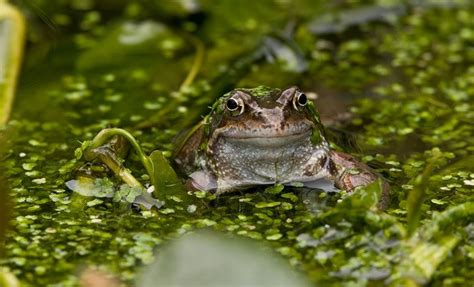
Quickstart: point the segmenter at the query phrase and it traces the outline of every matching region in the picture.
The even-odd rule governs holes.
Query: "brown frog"
[[[312,187],[329,182],[337,188],[351,191],[360,186],[368,185],[381,177],[364,164],[357,161],[350,155],[331,150],[317,111],[314,105],[296,86],[283,90],[261,86],[253,89],[236,89],[222,96],[212,107],[211,113],[185,137],[175,154],[175,161],[184,172],[189,175],[188,186],[193,189],[206,190],[222,193],[249,188],[255,186],[277,184],[292,185],[297,184]]]

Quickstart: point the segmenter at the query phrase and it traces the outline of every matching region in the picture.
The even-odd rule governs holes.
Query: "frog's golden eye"
[[[235,115],[239,115],[243,113],[244,111],[244,104],[241,99],[237,98],[238,99],[233,98],[229,98],[226,103],[226,108]]]
[[[296,92],[293,99],[293,105],[296,110],[298,110],[298,107],[302,107],[306,105],[308,101],[308,100],[307,96],[303,93],[299,92]]]

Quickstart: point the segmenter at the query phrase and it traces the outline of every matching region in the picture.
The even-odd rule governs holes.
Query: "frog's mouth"
[[[280,122],[275,124],[259,125],[252,126],[246,125],[236,125],[229,128],[227,127],[216,130],[210,139],[208,145],[212,146],[214,142],[219,139],[225,143],[267,148],[268,147],[276,147],[294,144],[299,144],[310,140],[312,133],[315,128],[314,123],[308,120],[303,120],[296,122]]]
[[[237,143],[257,146],[266,147],[272,147],[289,145],[290,144],[305,141],[303,140],[309,139],[311,135],[311,131],[307,131],[307,132],[299,134],[285,135],[264,136],[240,137],[226,137],[227,141],[233,143]]]

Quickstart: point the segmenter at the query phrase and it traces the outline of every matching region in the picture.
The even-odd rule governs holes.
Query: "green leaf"
[[[153,173],[154,174],[150,175],[152,184],[154,185],[155,189],[153,193],[156,199],[164,200],[171,199],[177,196],[185,203],[191,202],[191,198],[188,194],[181,181],[161,151],[154,151],[149,157],[153,165]]]
[[[269,208],[273,207],[278,206],[282,203],[280,202],[260,202],[255,205],[256,208]]]
[[[280,184],[278,184],[273,186],[268,187],[265,189],[265,193],[273,194],[277,194],[281,192],[282,190],[283,192],[284,186]]]
[[[433,198],[435,199],[431,199],[431,202],[437,205],[443,205],[449,202],[443,200],[437,199]]]
[[[103,200],[98,199],[94,199],[92,200],[88,202],[87,201],[87,206],[92,207],[103,203]]]
[[[289,264],[277,254],[270,251],[253,240],[225,236],[217,233],[205,232],[190,235],[186,235],[160,250],[156,261],[145,269],[139,276],[135,286],[141,287],[162,286],[312,286],[305,277],[291,269]],[[276,240],[282,235],[278,233],[269,236],[271,240]]]
[[[132,187],[126,184],[122,184],[119,189],[115,192],[114,197],[114,201],[118,202],[124,200],[130,203],[134,203],[137,197],[138,197],[144,193],[142,192],[146,192],[146,191],[138,187]]]

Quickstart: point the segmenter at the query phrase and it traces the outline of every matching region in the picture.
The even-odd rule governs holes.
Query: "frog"
[[[356,160],[353,156],[330,148],[325,129],[315,105],[302,90],[295,86],[283,89],[261,86],[254,88],[240,88],[232,90],[221,97],[214,103],[209,114],[189,133],[175,151],[174,160],[182,172],[188,176],[187,187],[194,190],[207,190],[219,194],[248,189],[252,187],[279,184],[285,185],[324,186],[329,182],[336,188],[351,192],[360,187],[368,185],[381,177],[365,164]]]
[[[253,187],[274,185],[301,186],[312,188],[325,187],[327,191],[344,190],[351,193],[380,179],[383,186],[380,206],[385,206],[388,198],[389,187],[383,177],[351,155],[331,148],[316,106],[302,90],[295,86],[283,89],[261,86],[253,88],[237,88],[221,96],[211,107],[211,111],[196,125],[178,139],[172,158],[174,166],[185,179],[186,191],[207,191],[218,195],[238,191],[248,190]],[[121,129],[105,129],[100,132],[84,152],[87,160],[99,159],[106,164],[128,184],[136,186],[141,185],[124,167],[114,148],[117,144],[117,140],[104,144],[112,136],[119,135],[130,142],[143,162],[151,179],[154,171],[153,163],[143,152],[131,134]]]

